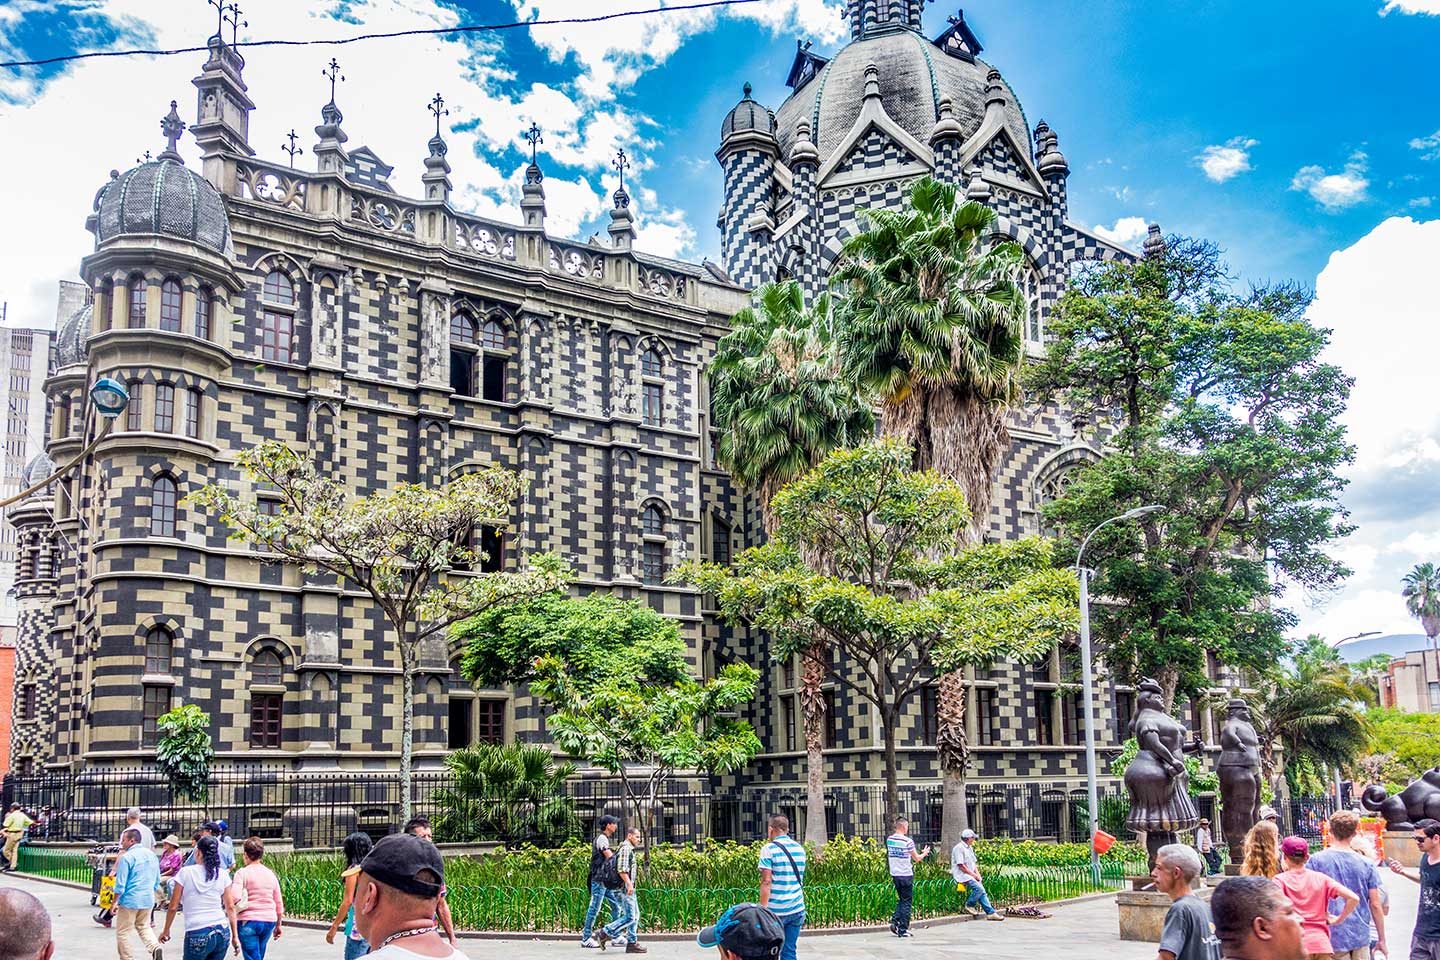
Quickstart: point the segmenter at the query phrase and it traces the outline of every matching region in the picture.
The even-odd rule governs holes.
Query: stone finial
[[[747,80],[743,85],[742,90],[743,94],[742,99],[748,101],[753,100],[753,85]]]
[[[1008,95],[999,70],[991,69],[988,73],[986,79],[986,104],[987,110],[993,106],[1004,108],[1008,103]]]
[[[1158,259],[1166,254],[1166,244],[1158,223],[1152,223],[1148,225],[1147,235],[1142,248],[1143,254],[1146,259]]]
[[[1035,129],[1038,158],[1037,169],[1042,176],[1048,178],[1067,177],[1069,172],[1068,162],[1058,147],[1058,136],[1042,119]]]
[[[953,114],[953,103],[949,97],[940,99],[939,108],[939,117],[931,133],[930,142],[932,146],[945,141],[958,140],[963,139],[963,130]]]
[[[611,222],[608,228],[614,248],[627,250],[632,247],[636,235],[633,213],[630,209],[631,198],[625,188],[624,181],[625,172],[631,165],[624,150],[619,148],[612,166],[618,171],[618,186],[613,196],[615,206],[611,212]]]
[[[867,64],[864,70],[864,97],[867,99],[880,97],[879,78],[879,71],[878,66],[872,62]]]
[[[177,142],[186,129],[186,125],[179,116],[177,110],[177,101],[171,100],[169,113],[161,120],[162,131],[167,140],[166,148],[161,153],[157,159],[179,163],[184,162],[177,149]]]
[[[797,122],[795,139],[792,145],[789,157],[789,164],[792,168],[802,164],[818,165],[819,159],[818,149],[811,139],[811,127],[809,121],[802,118]]]
[[[1034,129],[1033,135],[1035,147],[1036,156],[1043,156],[1049,148],[1049,137],[1051,130],[1046,121],[1041,119]]]
[[[542,228],[546,212],[543,182],[543,174],[538,164],[538,145],[544,141],[538,124],[533,122],[523,136],[530,147],[531,155],[530,161],[525,170],[525,176],[520,204],[525,227]]]
[[[983,204],[988,204],[992,198],[992,192],[989,184],[983,177],[979,164],[972,164],[969,169],[969,175],[965,195],[967,200],[971,200]]]

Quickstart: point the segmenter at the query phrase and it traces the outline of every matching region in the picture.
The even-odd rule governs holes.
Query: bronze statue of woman
[[[1139,747],[1138,753],[1125,770],[1124,782],[1130,797],[1130,808],[1125,825],[1132,831],[1145,831],[1149,865],[1154,868],[1156,853],[1160,847],[1175,842],[1175,832],[1195,827],[1199,818],[1188,792],[1188,777],[1184,764],[1185,727],[1164,712],[1162,687],[1152,679],[1144,679],[1137,688],[1139,695],[1138,711],[1130,727]]]

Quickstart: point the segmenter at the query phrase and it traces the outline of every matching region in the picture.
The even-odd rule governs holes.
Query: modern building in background
[[[25,466],[44,450],[46,408],[43,384],[48,371],[49,351],[53,330],[46,328],[20,328],[0,326],[0,383],[4,390],[4,455],[0,470],[0,500],[21,492]],[[15,591],[17,551],[17,531],[13,524],[4,521],[0,526],[0,625],[15,626],[18,613]],[[83,283],[61,282],[59,294],[58,320],[66,318],[83,305],[90,291]]]
[[[1392,659],[1386,673],[1379,678],[1380,706],[1395,707],[1408,712],[1440,712],[1440,657],[1428,646],[1422,649],[1412,650]]]

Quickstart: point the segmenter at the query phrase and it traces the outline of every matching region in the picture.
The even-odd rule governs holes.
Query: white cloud
[[[1094,233],[1104,239],[1120,245],[1130,245],[1143,239],[1146,235],[1148,228],[1148,223],[1144,218],[1136,216],[1119,217],[1113,226],[1096,225],[1093,229]]]
[[[1252,168],[1250,162],[1250,149],[1257,145],[1258,141],[1243,136],[1232,138],[1222,145],[1212,145],[1205,147],[1195,159],[1209,179],[1217,183],[1222,183]]]
[[[1357,151],[1350,156],[1340,173],[1328,173],[1319,165],[1304,166],[1295,174],[1289,189],[1306,192],[1328,211],[1335,211],[1352,206],[1365,200],[1369,181],[1366,177],[1368,158],[1364,152]]]
[[[1421,152],[1421,159],[1428,160],[1440,159],[1440,129],[1434,133],[1426,136],[1415,138],[1409,141],[1409,147]]]
[[[1356,379],[1344,420],[1357,450],[1356,462],[1346,471],[1352,482],[1344,498],[1359,529],[1337,547],[1337,555],[1356,571],[1340,593],[1321,605],[1297,610],[1302,620],[1296,634],[1318,632],[1333,640],[1367,630],[1404,633],[1418,632],[1418,626],[1408,615],[1399,594],[1401,577],[1420,560],[1440,560],[1440,489],[1432,483],[1440,457],[1440,408],[1426,400],[1434,391],[1430,361],[1440,350],[1440,325],[1434,324],[1433,304],[1440,287],[1432,266],[1440,256],[1440,219],[1421,223],[1408,217],[1388,218],[1350,247],[1334,252],[1316,281],[1316,297],[1308,316],[1333,334],[1327,357]]]
[[[1415,14],[1440,15],[1440,0],[1386,0],[1385,6],[1380,10],[1380,15],[1384,16],[1394,12],[1399,12],[1403,14]]]
[[[1429,196],[1422,196],[1411,199],[1407,205],[1413,209],[1422,209],[1429,208],[1434,202],[1436,198]]]

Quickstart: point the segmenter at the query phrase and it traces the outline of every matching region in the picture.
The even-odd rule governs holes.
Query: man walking
[[[1341,810],[1328,818],[1331,846],[1310,858],[1307,868],[1328,876],[1360,897],[1358,906],[1344,921],[1329,930],[1334,960],[1370,960],[1371,924],[1376,928],[1377,949],[1388,956],[1382,900],[1382,884],[1379,872],[1371,861],[1352,847],[1361,819],[1355,812]],[[1332,901],[1328,909],[1338,913],[1341,906],[1338,901]]]
[[[0,829],[6,837],[3,852],[6,863],[4,870],[12,871],[16,868],[19,844],[26,830],[34,821],[23,811],[19,803],[12,803]]]
[[[612,921],[621,917],[617,888],[606,887],[602,877],[606,871],[606,862],[615,855],[610,842],[618,827],[619,819],[610,815],[603,815],[598,822],[599,831],[592,842],[592,850],[588,876],[590,899],[582,931],[582,946],[589,948],[599,947],[601,943],[593,936],[594,926],[603,904],[608,904]]]
[[[1300,921],[1290,900],[1273,881],[1259,876],[1240,876],[1226,879],[1217,886],[1210,902],[1210,910],[1215,936],[1219,939],[1221,956],[1227,960],[1307,960]]]
[[[1215,848],[1213,836],[1208,818],[1201,818],[1194,834],[1195,848],[1207,865],[1206,875],[1214,874],[1219,871],[1221,866],[1218,852]]]
[[[1440,960],[1440,822],[1429,821],[1415,826],[1414,841],[1422,849],[1418,870],[1412,871],[1403,867],[1394,858],[1388,861],[1389,869],[1419,884],[1421,889],[1409,960]]]
[[[145,849],[153,851],[156,845],[155,837],[151,829],[142,822],[142,811],[137,807],[132,807],[127,810],[126,817],[126,829],[137,829],[140,834],[140,843]]]
[[[640,827],[632,825],[627,829],[625,839],[622,843],[616,856],[616,868],[623,885],[620,897],[621,913],[598,932],[597,938],[602,951],[611,940],[618,945],[625,944],[626,953],[641,954],[648,953],[647,949],[638,943],[639,910],[636,883],[636,850],[641,838]]]
[[[134,932],[144,946],[146,960],[160,960],[161,946],[151,926],[150,915],[156,903],[155,892],[160,880],[159,861],[152,849],[144,844],[139,827],[129,827],[120,835],[122,851],[115,868],[115,930],[119,960],[138,960],[132,947],[130,933]]]
[[[908,837],[908,820],[899,817],[894,824],[894,832],[886,839],[887,861],[890,874],[897,893],[897,905],[891,921],[891,930],[898,937],[905,938],[913,936],[909,929],[912,909],[913,891],[913,864],[929,855],[929,846],[918,852],[912,839]]]
[[[965,889],[967,894],[964,906],[967,912],[973,913],[977,904],[988,920],[1003,921],[1005,917],[996,911],[989,899],[978,869],[978,861],[972,847],[978,834],[968,828],[962,831],[959,841],[951,851],[951,873],[957,884],[957,889]]]
[[[1196,850],[1182,844],[1167,844],[1157,851],[1155,865],[1150,875],[1158,891],[1170,897],[1172,902],[1166,913],[1156,960],[1220,960],[1219,940],[1214,936],[1210,911],[1193,893],[1193,883],[1205,869]]]
[[[785,935],[779,960],[796,960],[798,939],[806,917],[803,883],[806,866],[806,854],[804,848],[789,836],[789,821],[784,815],[771,816],[768,825],[768,841],[762,848],[759,859],[760,885],[760,906],[769,908],[779,920]]]

